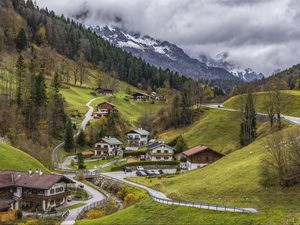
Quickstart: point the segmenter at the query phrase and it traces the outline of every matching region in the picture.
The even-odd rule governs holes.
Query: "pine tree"
[[[77,165],[78,163],[78,169],[85,169],[85,167],[86,167],[84,162],[84,158],[82,154],[83,153],[78,153],[77,155],[78,161]]]
[[[85,134],[83,130],[84,129],[80,129],[80,131],[76,140],[76,143],[80,146],[82,147],[85,146],[86,142],[85,138]]]
[[[25,75],[25,65],[24,58],[20,53],[18,60],[17,59],[16,70],[16,75],[17,79],[16,84],[16,102],[18,106],[20,106],[22,102],[22,92],[23,86]]]
[[[73,132],[73,128],[71,120],[68,117],[65,130],[65,135],[64,139],[65,143],[64,148],[67,152],[69,152],[74,149],[74,143]]]
[[[54,77],[51,84],[51,87],[53,87],[55,92],[58,93],[60,89],[61,85],[59,75],[57,72],[55,72]]]
[[[26,50],[26,48],[28,44],[27,37],[24,29],[22,28],[19,32],[15,40],[16,48],[19,52],[23,51],[25,48]]]
[[[41,106],[46,104],[47,98],[46,91],[46,87],[44,75],[42,73],[38,73],[40,74],[35,78],[35,102],[37,106]]]
[[[248,93],[245,107],[244,112],[242,112],[242,121],[240,127],[240,144],[243,146],[249,145],[251,143],[255,140],[256,136],[256,113],[254,107],[253,98],[252,93]]]
[[[176,146],[175,144],[176,153],[180,153],[186,150],[187,150],[187,146],[181,134],[177,139]]]

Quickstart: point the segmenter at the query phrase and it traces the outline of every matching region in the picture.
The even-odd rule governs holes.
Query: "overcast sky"
[[[36,0],[40,6],[45,6],[59,13],[63,13],[68,16],[73,16],[81,12],[85,12],[88,18],[84,21],[87,25],[108,24],[119,25],[128,30],[140,32],[162,40],[166,40],[181,47],[191,56],[196,57],[201,54],[206,54],[213,57],[220,52],[228,52],[230,60],[243,66],[252,68],[267,75],[279,68],[283,69],[300,62],[300,0],[50,0]]]

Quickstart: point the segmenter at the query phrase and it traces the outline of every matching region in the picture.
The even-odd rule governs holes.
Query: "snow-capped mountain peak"
[[[244,81],[249,82],[256,80],[262,79],[264,76],[262,73],[258,73],[253,70],[254,69],[248,68],[242,68],[241,66],[234,63],[229,60],[229,53],[227,52],[222,52],[218,54],[213,58],[209,57],[205,55],[201,55],[197,58],[202,62],[205,63],[209,66],[211,66],[223,68],[230,72],[234,76],[238,77]]]
[[[89,29],[112,44],[123,49],[137,57],[144,59],[147,62],[159,68],[172,70],[186,76],[198,79],[210,80],[214,79],[233,80],[242,80],[233,75],[224,68],[212,66],[206,63],[190,57],[179,47],[169,42],[155,39],[147,35],[143,35],[139,33],[126,31],[118,27],[106,25],[108,26],[91,26]]]

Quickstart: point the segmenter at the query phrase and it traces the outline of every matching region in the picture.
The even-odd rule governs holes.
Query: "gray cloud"
[[[196,57],[200,54],[205,54],[212,56],[225,51],[229,51],[229,59],[245,67],[249,67],[270,75],[275,69],[288,67],[300,62],[300,31],[299,27],[300,17],[300,3],[296,0],[180,0],[100,0],[56,0],[49,1],[43,0],[38,0],[39,5],[44,6],[69,16],[84,16],[83,22],[88,25],[105,24],[115,24],[132,31],[136,31],[177,44],[191,55]]]

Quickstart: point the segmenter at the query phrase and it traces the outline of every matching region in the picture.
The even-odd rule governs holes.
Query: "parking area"
[[[122,171],[111,172],[103,173],[110,176],[111,176],[115,178],[122,179],[130,177],[138,177],[137,172],[140,172],[143,171],[145,174],[142,176],[157,176],[161,174],[147,174],[146,171],[150,171],[148,173],[151,171],[147,170],[143,170],[140,167],[139,171],[138,170],[126,171],[128,172]],[[164,169],[162,170],[163,174],[174,174],[176,173],[176,169]],[[156,171],[158,172],[160,170],[155,170],[151,169],[152,171]]]

